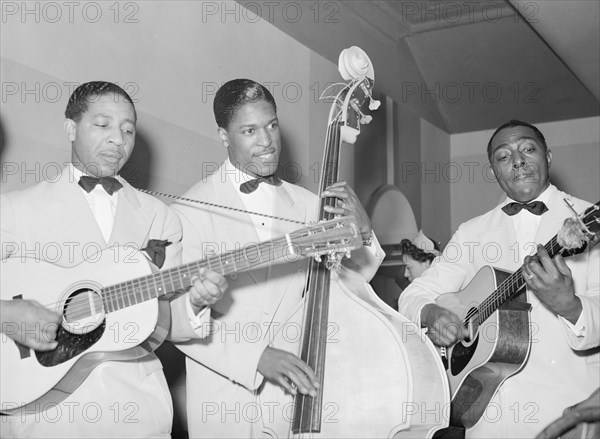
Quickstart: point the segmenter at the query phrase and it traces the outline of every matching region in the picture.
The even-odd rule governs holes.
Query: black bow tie
[[[79,180],[78,184],[88,193],[92,191],[96,186],[96,185],[101,184],[105,191],[110,195],[117,191],[124,186],[116,179],[112,177],[101,177],[101,178],[86,176],[82,176]]]
[[[259,177],[248,181],[240,185],[240,191],[245,194],[253,193],[258,187],[259,183],[263,182],[267,183],[271,185],[279,186],[282,182],[280,178],[274,175],[272,175],[265,177]]]
[[[518,213],[523,209],[525,209],[532,213],[536,215],[541,215],[548,210],[547,206],[543,202],[539,201],[535,201],[533,202],[524,204],[524,203],[513,202],[506,205],[501,209],[508,215],[512,216]]]

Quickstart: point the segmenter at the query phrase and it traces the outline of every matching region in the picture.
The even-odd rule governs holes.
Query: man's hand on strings
[[[192,278],[193,285],[188,292],[193,311],[196,314],[201,311],[204,307],[212,305],[221,299],[228,286],[226,278],[219,274],[205,268],[201,268],[199,271],[199,275]]]
[[[325,211],[336,215],[343,216],[354,215],[356,219],[358,227],[361,233],[363,240],[368,240],[371,235],[371,222],[365,210],[354,191],[346,182],[341,181],[335,183],[330,186],[322,193],[322,197],[331,197],[336,198],[336,202],[334,206],[324,206]]]
[[[311,368],[299,358],[289,352],[270,347],[267,347],[263,352],[258,364],[258,370],[267,380],[281,386],[288,393],[294,395],[298,392],[305,395],[316,396],[319,386],[319,382],[317,377]]]
[[[573,281],[571,271],[566,264],[562,256],[558,255],[551,259],[544,246],[538,245],[536,254],[525,258],[522,270],[522,273],[527,285],[528,289],[534,293],[545,306],[555,313],[575,324],[580,315],[582,310],[581,300],[575,294]]]

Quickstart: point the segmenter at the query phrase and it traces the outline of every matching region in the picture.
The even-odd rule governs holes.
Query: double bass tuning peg
[[[363,82],[361,85],[361,89],[362,89],[366,96],[368,96],[370,101],[369,106],[369,110],[373,111],[377,110],[380,107],[381,103],[379,100],[373,99],[372,93],[371,89],[367,87]]]
[[[371,95],[370,98],[369,108],[372,112],[373,111],[377,110],[380,106],[381,105],[381,101],[373,99]]]
[[[372,120],[372,116],[368,115],[365,115],[361,110],[356,101],[352,101],[350,104],[351,106],[357,114],[358,115],[360,116],[359,120],[360,124],[369,124]]]
[[[368,115],[365,115],[361,113],[360,123],[363,124],[369,124],[372,120],[372,116]]]

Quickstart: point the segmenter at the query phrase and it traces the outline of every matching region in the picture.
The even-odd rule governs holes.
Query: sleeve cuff
[[[566,319],[559,315],[558,317],[570,331],[573,335],[577,337],[581,337],[585,338],[586,334],[586,328],[584,324],[583,311],[575,324],[572,323]]]
[[[385,258],[385,253],[382,248],[376,236],[374,231],[372,230],[370,236],[368,240],[363,241],[363,246],[374,256],[381,261]]]
[[[185,306],[188,319],[190,325],[194,332],[201,337],[204,337],[203,332],[203,328],[208,321],[210,317],[209,307],[207,306],[203,307],[197,314],[195,314],[190,301],[189,294],[185,300]]]

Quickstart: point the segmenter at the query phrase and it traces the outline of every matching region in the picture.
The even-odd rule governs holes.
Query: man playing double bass
[[[246,437],[257,435],[256,424],[262,417],[290,415],[281,407],[272,407],[273,413],[260,413],[255,394],[265,380],[280,385],[286,392],[315,395],[320,384],[313,370],[293,354],[268,345],[277,331],[296,328],[285,328],[284,324],[300,302],[306,281],[306,262],[301,262],[273,265],[241,274],[230,280],[228,293],[212,309],[213,322],[211,335],[201,342],[187,342],[177,346],[186,354],[188,430],[191,438]],[[225,83],[216,94],[213,107],[219,136],[229,156],[217,171],[191,188],[183,197],[234,207],[241,211],[189,206],[177,203],[172,206],[181,218],[184,231],[184,260],[189,261],[205,257],[208,252],[240,248],[281,236],[296,229],[298,225],[276,219],[281,217],[307,222],[316,221],[319,200],[316,195],[299,186],[281,180],[276,176],[282,144],[274,97],[264,86],[248,79],[237,79]],[[361,233],[366,245],[353,252],[351,261],[363,279],[363,288],[369,288],[367,282],[375,273],[383,257],[383,252],[372,235],[370,221],[353,190],[343,181],[330,186],[322,195],[337,198],[337,205],[325,208],[327,212],[338,215],[355,215]],[[247,211],[263,213],[268,217],[250,215]]]
[[[459,317],[451,311],[436,304],[435,299],[442,293],[454,292],[466,287],[482,267],[490,264],[483,250],[492,246],[498,249],[499,260],[494,262],[494,267],[513,272],[523,264],[522,273],[526,283],[527,302],[531,304],[530,326],[531,340],[529,355],[523,367],[501,384],[480,420],[465,432],[467,437],[490,438],[534,437],[546,426],[561,415],[564,408],[586,399],[600,384],[600,328],[599,247],[567,259],[557,256],[552,259],[542,245],[559,232],[565,219],[574,216],[566,201],[579,213],[583,212],[590,204],[558,190],[548,179],[552,155],[541,132],[534,125],[514,120],[499,127],[490,139],[487,152],[495,177],[508,197],[492,210],[459,226],[443,254],[423,276],[413,282],[399,297],[399,312],[427,328],[432,341],[439,346],[450,346],[468,335]]]

